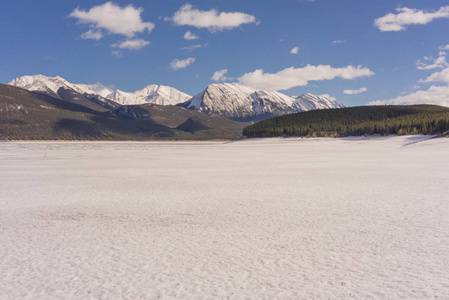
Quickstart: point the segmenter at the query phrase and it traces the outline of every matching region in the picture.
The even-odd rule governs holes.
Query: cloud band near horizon
[[[339,68],[335,68],[329,65],[320,65],[316,66],[308,65],[304,67],[300,68],[289,67],[276,73],[266,73],[261,69],[245,74],[237,79],[242,84],[256,88],[271,90],[286,90],[295,87],[308,85],[309,81],[314,81],[331,80],[336,78],[349,79],[354,79],[359,77],[372,76],[376,74],[369,69],[361,66],[350,66]]]

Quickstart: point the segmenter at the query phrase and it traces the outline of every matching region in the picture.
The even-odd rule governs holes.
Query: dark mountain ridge
[[[32,92],[12,86],[0,84],[0,140],[159,140],[163,139],[180,140],[237,139],[241,137],[241,130],[246,124],[236,122],[223,118],[212,117],[196,111],[174,106],[162,106],[154,104],[122,106],[112,110],[99,111],[82,105],[65,101],[37,92]],[[176,128],[185,123],[190,117],[205,126],[192,132]]]

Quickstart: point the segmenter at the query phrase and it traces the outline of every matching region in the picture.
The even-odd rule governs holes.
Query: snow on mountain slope
[[[253,88],[234,83],[210,84],[205,91],[195,96],[190,100],[186,102],[183,106],[192,109],[198,109],[205,112],[223,115],[227,117],[240,118],[251,116],[256,116],[266,114],[278,115],[295,112],[291,107],[293,103],[293,99],[281,93],[273,91],[260,91]]]
[[[103,96],[104,95],[109,96],[112,90],[98,83],[90,85],[78,84],[73,84],[58,76],[54,77],[49,77],[42,75],[35,75],[33,76],[23,76],[15,79],[7,84],[10,85],[22,88],[30,91],[42,93],[64,101],[84,106],[92,109],[102,111],[106,109],[114,108],[119,105]]]
[[[306,94],[296,97],[291,97],[276,91],[270,91],[260,90],[234,83],[210,84],[205,91],[195,96],[183,105],[191,109],[197,109],[209,113],[214,113],[234,118],[242,118],[261,115],[274,116],[317,109],[336,108],[346,107],[334,99],[326,95],[319,96],[311,94]]]
[[[62,99],[60,89],[72,90],[78,93],[83,94],[96,95],[106,99],[111,99],[114,92],[113,90],[98,83],[90,84],[75,84],[71,83],[64,79],[58,76],[54,77],[49,77],[42,75],[35,75],[33,76],[23,76],[15,79],[7,84],[10,85],[26,89],[30,91],[35,91],[45,93],[57,98]]]
[[[94,94],[102,96],[102,97],[111,100],[115,99],[114,98],[115,92],[112,88],[106,87],[99,83],[95,83],[93,84],[74,84],[74,87],[75,86],[86,93],[90,94]]]
[[[336,99],[327,95],[316,95],[309,93],[307,93],[300,96],[293,96],[294,101],[293,106],[295,108],[301,108],[305,111],[318,109],[341,108],[347,107],[339,102],[335,100]]]
[[[58,76],[54,77],[47,77],[43,75],[35,75],[33,76],[23,76],[15,79],[7,84],[10,85],[26,89],[31,91],[35,91],[45,93],[57,98],[61,99],[60,95],[58,94],[58,90],[61,88],[74,90],[78,92],[77,88],[72,84],[68,82],[64,79]]]
[[[174,88],[168,86],[156,85],[149,85],[143,89],[139,90],[135,92],[131,93],[124,92],[120,90],[117,90],[112,100],[120,104],[127,105],[142,104],[149,103],[163,105],[174,105],[185,102],[191,98],[191,96],[180,91]]]
[[[148,103],[163,105],[174,105],[185,102],[191,98],[191,96],[181,92],[174,88],[160,85],[150,85],[133,93],[129,93],[118,90],[114,90],[104,86],[99,83],[89,84],[73,84],[58,76],[54,77],[49,77],[42,75],[36,75],[32,76],[24,76],[15,79],[7,84],[33,91],[41,92],[60,99],[65,100],[61,95],[60,89],[71,90],[81,94],[86,94],[96,96],[98,100],[104,102],[105,99],[124,105],[136,105]]]

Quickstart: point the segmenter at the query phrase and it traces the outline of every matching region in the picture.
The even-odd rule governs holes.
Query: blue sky
[[[291,96],[304,93],[329,94],[346,105],[383,104],[431,103],[449,105],[449,64],[445,61],[449,43],[449,8],[447,0],[408,0],[402,1],[380,0],[314,0],[230,0],[176,1],[159,0],[113,1],[33,1],[18,0],[3,3],[0,12],[0,33],[2,40],[0,51],[0,82],[4,83],[24,75],[60,76],[74,83],[90,83],[97,82],[126,91],[134,91],[151,84],[169,85],[192,95],[199,93],[209,84],[217,82],[238,82],[260,88],[279,90]],[[189,40],[185,38],[186,32],[197,38]]]

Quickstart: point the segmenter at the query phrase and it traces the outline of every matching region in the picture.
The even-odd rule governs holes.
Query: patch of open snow
[[[234,298],[262,299],[433,298],[449,299],[449,204],[447,191],[449,139],[426,139],[414,144],[416,137],[391,137],[377,140],[319,139],[261,139],[222,144],[218,143],[0,143],[0,299],[163,299]]]

